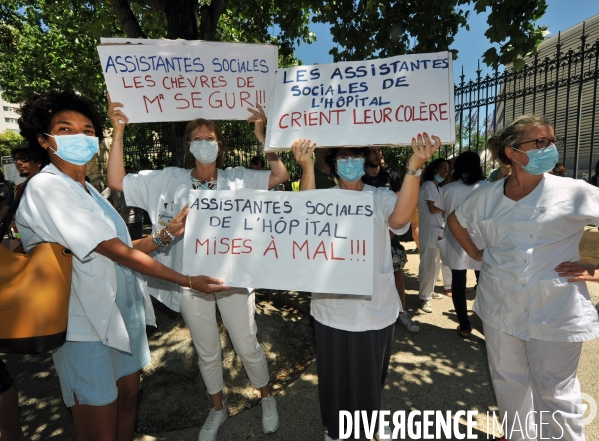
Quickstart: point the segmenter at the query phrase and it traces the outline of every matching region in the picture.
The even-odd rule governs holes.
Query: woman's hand
[[[578,282],[582,281],[599,282],[599,269],[585,266],[575,262],[563,262],[554,269],[558,272],[560,277],[569,277],[568,282]]]
[[[107,96],[109,105],[107,111],[110,122],[115,133],[119,133],[124,132],[125,125],[129,124],[128,123],[128,119],[126,115],[122,111],[120,108],[123,107],[123,104],[118,102],[111,102],[109,93]],[[113,137],[114,139],[114,132]]]
[[[248,107],[249,112],[253,114],[247,119],[247,123],[254,123],[254,133],[259,142],[263,143],[265,140],[265,129],[267,118],[265,113],[262,107],[256,102],[257,111]]]
[[[185,231],[186,219],[189,212],[188,204],[171,220],[171,221],[165,229],[172,235],[176,237],[183,235]]]
[[[417,138],[412,138],[412,148],[414,152],[408,160],[408,168],[411,170],[416,170],[422,168],[425,164],[441,146],[441,141],[439,137],[433,135],[434,145],[433,145],[429,136],[425,131],[421,134],[417,134]]]
[[[224,280],[220,279],[215,279],[211,277],[207,276],[192,276],[188,278],[188,281],[191,281],[191,285],[194,290],[200,291],[206,293],[213,293],[222,291],[230,289],[230,287],[223,285]],[[185,286],[183,279],[180,285]]]
[[[310,140],[301,139],[294,142],[292,146],[292,151],[294,155],[295,159],[301,166],[304,172],[308,171],[313,170],[314,166],[314,162],[312,159],[312,154],[316,147],[315,143],[310,146]]]

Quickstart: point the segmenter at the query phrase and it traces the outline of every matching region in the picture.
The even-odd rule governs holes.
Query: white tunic
[[[123,180],[123,190],[127,205],[142,208],[147,211],[153,226],[154,232],[163,227],[188,203],[191,186],[191,170],[174,167],[169,167],[163,170],[143,171],[138,174],[127,174]],[[217,190],[232,190],[242,188],[268,190],[268,184],[271,172],[245,169],[241,167],[218,170],[217,185]],[[148,286],[150,294],[174,311],[180,311],[179,299],[181,287],[173,283],[148,277]],[[159,248],[153,255],[157,261],[177,271],[181,271],[183,264],[183,235],[172,241],[170,246],[164,251]],[[247,292],[246,288],[237,288],[225,292]]]
[[[399,229],[393,229],[388,226],[388,219],[395,207],[397,195],[385,187],[377,188],[365,184],[363,191],[373,191],[374,215],[374,250],[378,251],[374,254],[374,275],[372,296],[364,296],[318,293],[312,293],[311,314],[317,321],[327,326],[337,329],[354,332],[359,332],[383,329],[396,321],[399,313],[402,310],[395,284],[389,236],[389,230],[399,235],[403,234],[409,229],[410,223]],[[348,191],[335,187],[330,191]],[[361,277],[361,274],[353,274],[352,277]],[[330,199],[334,198],[333,192]]]
[[[439,189],[433,181],[426,181],[420,187],[418,203],[419,225],[419,234],[421,247],[428,248],[437,248],[437,242],[438,238],[443,236],[444,221],[441,213],[431,214],[427,202],[428,201],[435,201],[439,194]]]
[[[480,270],[482,263],[471,259],[452,234],[449,228],[445,228],[443,239],[438,241],[437,244],[441,251],[441,257],[444,265],[448,266],[450,269],[461,270],[469,269]],[[450,214],[465,200],[472,191],[479,187],[489,185],[488,181],[479,181],[471,185],[466,185],[461,179],[442,187],[434,205],[445,212],[445,222]],[[473,229],[469,229],[470,236],[478,249],[483,249],[485,245],[482,239]]]
[[[29,251],[41,242],[58,243],[70,249],[74,255],[67,332],[67,341],[102,341],[105,345],[131,353],[129,339],[122,316],[115,302],[117,290],[116,272],[113,261],[93,251],[99,243],[117,237],[116,227],[112,219],[104,214],[104,209],[115,210],[90,184],[86,184],[91,197],[80,184],[61,172],[51,163],[30,180],[19,206],[16,221],[25,249]],[[155,317],[145,282],[137,273],[137,281],[144,296],[146,324],[155,325]],[[131,243],[128,233],[126,237],[118,237],[130,247]]]
[[[585,226],[589,224],[599,225],[599,189],[582,181],[545,174],[536,188],[521,201],[513,201],[504,195],[504,180],[477,189],[454,211],[463,228],[472,228],[482,237],[487,247],[483,256],[481,276],[473,309],[487,325],[524,340],[534,339],[550,341],[586,341],[599,336],[599,319],[597,309],[591,300],[585,282],[568,283],[567,278],[557,276],[555,269],[563,261],[576,262],[580,260],[579,245]]]

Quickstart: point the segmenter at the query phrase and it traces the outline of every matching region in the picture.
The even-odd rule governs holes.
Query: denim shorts
[[[68,341],[53,353],[53,359],[60,381],[63,399],[67,407],[75,405],[74,394],[80,404],[95,406],[103,406],[113,402],[118,398],[117,380],[140,370],[151,361],[150,353],[146,335],[144,301],[143,296],[139,289],[134,273],[130,270],[115,264],[118,286],[116,302],[124,321],[130,340],[131,354],[106,346],[100,341],[81,342],[77,341]]]

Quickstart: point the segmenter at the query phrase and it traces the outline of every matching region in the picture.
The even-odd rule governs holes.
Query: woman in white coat
[[[443,268],[443,282],[446,293],[451,293],[451,272],[448,267],[442,265],[441,258],[437,242],[443,235],[444,221],[441,210],[433,205],[439,194],[439,184],[443,182],[449,173],[449,162],[443,158],[437,158],[426,166],[422,174],[422,182],[419,193],[418,205],[419,219],[420,253],[419,276],[419,297],[421,301],[420,309],[425,312],[433,313],[432,298],[443,298],[442,294],[434,293],[435,282]]]
[[[452,299],[458,320],[458,332],[460,336],[466,338],[470,336],[471,326],[467,313],[466,290],[466,273],[468,269],[474,270],[478,279],[481,263],[469,257],[448,228],[444,229],[444,237],[438,244],[444,265],[448,266],[452,272]],[[445,219],[462,203],[474,189],[490,184],[485,179],[478,154],[472,151],[467,151],[460,154],[456,159],[452,173],[453,182],[442,187],[434,205],[441,210]],[[479,249],[485,248],[482,239],[471,229],[470,236]]]
[[[562,141],[555,137],[553,129],[543,118],[533,115],[523,115],[489,140],[488,146],[502,162],[512,164],[512,174],[507,178],[476,190],[447,218],[451,231],[471,258],[483,261],[474,309],[483,322],[490,371],[501,417],[506,416],[508,432],[504,437],[512,441],[529,438],[584,440],[583,415],[580,385],[576,375],[583,342],[599,337],[599,317],[585,284],[570,276],[569,264],[580,260],[579,245],[586,224],[599,225],[599,189],[580,180],[558,177],[548,174],[558,160],[558,147]],[[483,251],[476,247],[469,235],[470,228],[482,237],[486,247]],[[524,431],[512,431],[521,425]]]
[[[113,128],[113,141],[109,158],[107,178],[109,187],[114,190],[123,191],[127,205],[145,209],[148,213],[155,232],[187,204],[190,189],[221,190],[244,188],[268,190],[287,180],[290,175],[275,153],[266,153],[271,169],[266,171],[246,169],[242,167],[219,169],[216,163],[221,163],[226,147],[222,132],[216,122],[200,118],[189,122],[185,132],[186,154],[189,168],[168,167],[163,170],[152,170],[142,171],[138,174],[125,174],[122,143],[124,130],[127,119],[121,110],[122,103],[111,103],[108,112]],[[174,284],[152,279],[148,281],[151,294],[171,309],[180,311],[190,331],[195,348],[198,354],[200,372],[211,400],[211,410],[199,434],[199,441],[215,441],[219,427],[227,418],[227,410],[223,400],[223,367],[221,351],[221,341],[216,320],[216,305],[219,311],[237,354],[241,359],[252,386],[260,390],[262,398],[262,426],[264,433],[272,433],[278,429],[279,421],[275,400],[269,383],[270,377],[264,353],[256,338],[257,330],[254,318],[255,310],[255,296],[251,289],[236,288],[214,294],[180,287]],[[183,267],[183,239],[176,238],[167,252],[157,251],[155,258],[167,266],[179,270]],[[263,144],[266,118],[262,109],[258,104],[258,110],[249,110],[252,114],[248,121],[255,124],[254,133]]]

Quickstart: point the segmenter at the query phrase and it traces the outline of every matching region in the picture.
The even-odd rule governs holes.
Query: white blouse
[[[450,269],[461,270],[469,269],[480,270],[481,263],[471,259],[452,234],[449,228],[445,228],[443,239],[438,241],[437,244],[441,251],[441,257],[444,265],[448,266]],[[471,185],[466,185],[463,181],[459,180],[442,187],[434,205],[445,212],[445,222],[450,214],[465,200],[472,191],[479,187],[489,185],[488,181],[479,181]],[[485,245],[482,239],[473,229],[469,229],[470,236],[478,249],[483,249]]]
[[[418,203],[419,225],[419,234],[421,247],[428,248],[437,248],[437,242],[438,238],[443,236],[444,221],[441,213],[431,214],[427,202],[428,201],[435,201],[439,194],[439,189],[433,181],[426,181],[420,187]]]
[[[471,228],[482,237],[487,247],[484,252],[480,279],[473,309],[487,325],[524,340],[533,339],[562,342],[590,340],[599,336],[599,319],[597,309],[591,300],[586,284],[582,282],[569,283],[566,278],[558,276],[555,268],[563,261],[576,262],[580,260],[579,245],[585,225],[599,225],[599,189],[582,181],[545,174],[536,188],[520,201],[514,201],[504,195],[504,179],[477,189],[454,211],[463,228]]]
[[[188,203],[190,190],[192,189],[191,170],[174,167],[169,167],[162,170],[152,170],[142,171],[138,174],[127,174],[123,180],[123,191],[127,205],[142,208],[147,211],[153,226],[154,232],[166,226],[171,219]],[[217,190],[231,190],[243,188],[268,190],[268,184],[271,174],[270,170],[260,171],[238,167],[218,170],[217,185]],[[151,295],[174,311],[180,311],[179,299],[182,288],[174,283],[152,278],[147,278],[148,287]],[[183,235],[173,240],[168,248],[164,251],[160,248],[152,255],[155,259],[165,265],[177,271],[181,271],[183,267]],[[249,292],[244,288],[235,288],[226,292]]]
[[[399,229],[393,229],[388,226],[388,219],[394,210],[397,199],[397,195],[385,187],[377,188],[365,184],[363,191],[373,191],[374,217],[374,250],[378,250],[374,256],[374,275],[372,296],[364,296],[318,293],[312,293],[311,314],[317,321],[327,326],[337,329],[354,332],[359,332],[383,329],[396,321],[399,313],[402,310],[395,284],[390,242],[389,235],[389,230],[399,235],[403,234],[409,229],[410,223]],[[334,186],[331,190],[331,200],[334,200],[334,191],[347,191]],[[352,277],[362,277],[359,273]]]
[[[114,222],[103,210],[115,210],[90,184],[86,184],[91,196],[82,186],[50,164],[40,173],[31,178],[19,206],[16,221],[25,248],[28,252],[40,242],[58,243],[70,249],[74,255],[67,333],[67,341],[102,341],[105,345],[130,353],[130,343],[123,319],[115,302],[117,290],[116,272],[113,261],[93,251],[99,243],[118,237]],[[144,279],[136,273],[138,284],[144,296],[146,324],[155,326],[155,317]],[[128,232],[126,237],[118,238],[131,247],[131,241]]]

